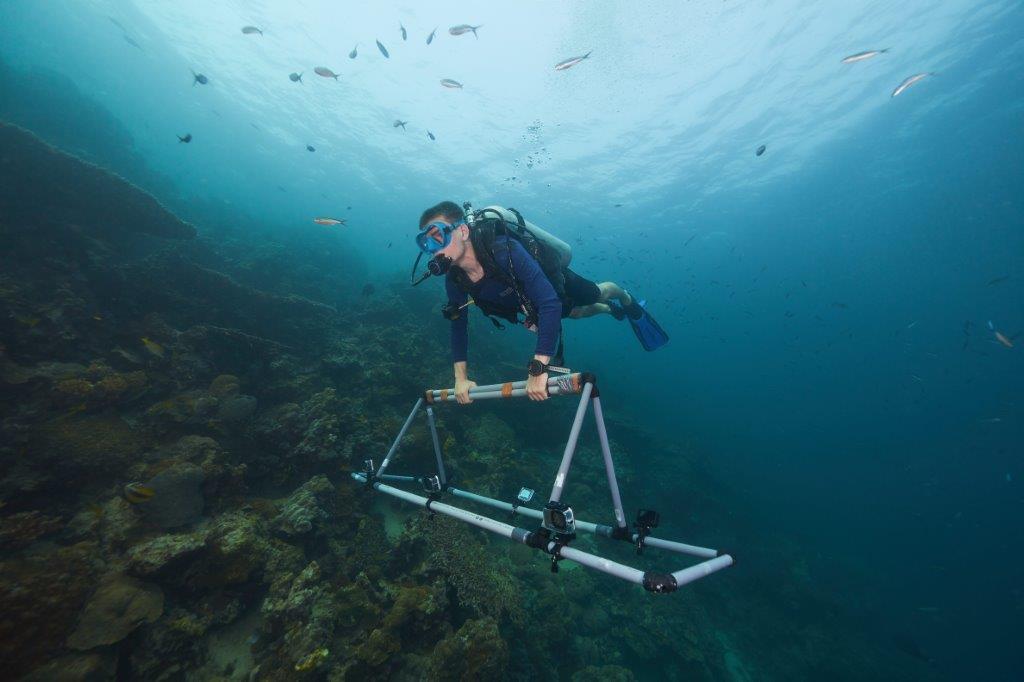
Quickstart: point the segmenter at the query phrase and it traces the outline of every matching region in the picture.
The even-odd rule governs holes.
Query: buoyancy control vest
[[[473,213],[467,203],[466,222],[470,229],[470,240],[485,275],[495,277],[514,290],[527,322],[536,324],[537,314],[532,302],[527,299],[513,265],[509,248],[496,247],[496,238],[502,235],[518,241],[537,262],[565,307],[571,304],[565,291],[565,272],[572,258],[571,246],[526,220],[516,209],[490,206]],[[507,309],[487,301],[473,301],[489,317],[497,316],[517,323],[519,311]],[[456,269],[452,272],[455,283],[466,293],[471,293],[472,284],[463,271]]]

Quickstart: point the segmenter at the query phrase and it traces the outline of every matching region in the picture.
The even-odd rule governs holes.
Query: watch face
[[[528,367],[528,371],[531,376],[538,376],[544,373],[545,369],[545,365],[538,360],[534,359],[529,362]]]

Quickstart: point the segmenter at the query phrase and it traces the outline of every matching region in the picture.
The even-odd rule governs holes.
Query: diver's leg
[[[613,298],[617,300],[623,308],[628,308],[633,302],[632,297],[622,288],[617,283],[610,281],[606,281],[597,285],[601,293],[600,301],[603,302]]]
[[[605,303],[596,303],[588,305],[573,307],[568,316],[570,319],[578,319],[606,313],[610,314],[612,312],[610,306]]]

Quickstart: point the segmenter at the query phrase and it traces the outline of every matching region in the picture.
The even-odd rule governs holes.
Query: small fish
[[[289,79],[293,82],[298,82],[302,83],[302,73],[298,73],[294,72],[290,74],[289,75]]]
[[[400,125],[404,130],[406,130],[405,125],[406,127],[407,121],[403,121],[396,119],[393,123],[393,127],[397,129]]]
[[[436,139],[432,132],[428,131],[427,130],[427,134],[430,140],[436,140]]]
[[[203,74],[192,71],[194,78],[193,83],[193,87],[197,83],[204,85],[209,82],[208,78]]]
[[[1013,478],[1011,472],[1010,474],[1009,472],[1005,474],[1005,479],[1007,483],[1008,483],[1012,482]]]
[[[840,302],[834,302],[831,304],[834,308],[835,307],[843,309],[847,309],[848,308],[847,304]]]
[[[437,30],[437,26],[428,36],[426,40],[426,44],[429,45],[431,44],[435,36]]]
[[[357,57],[357,53],[358,43],[357,45],[353,47],[353,48],[348,55],[349,59],[354,59]]]
[[[307,143],[306,147],[307,151],[311,152],[315,152],[316,150],[312,145],[308,145]]]
[[[592,51],[588,51],[585,55],[570,58],[560,62],[554,66],[554,70],[558,71],[565,70],[575,65],[588,58]]]
[[[996,330],[994,333],[996,340],[1004,346],[1008,348],[1013,348],[1014,346],[1011,339],[1007,337],[1000,332]]]
[[[988,329],[991,331],[995,331],[994,325],[992,321],[988,319],[987,323]]]
[[[400,23],[400,30],[402,38],[403,41],[407,40],[407,32],[404,26]]]
[[[452,79],[445,78],[440,80],[440,84],[444,87],[452,89],[462,89],[463,85],[459,82]]]
[[[373,283],[367,283],[362,289],[362,295],[365,296],[373,295],[375,292],[375,287]]]
[[[151,340],[146,337],[142,337],[140,340],[148,352],[157,357],[163,358],[165,354],[164,348],[159,344]]]
[[[337,80],[340,76],[334,72],[330,69],[326,67],[319,66],[314,69],[315,73],[323,77],[333,78]]]
[[[138,482],[133,482],[125,485],[123,489],[124,496],[127,501],[133,504],[137,504],[147,502],[155,496],[155,491],[150,487]]]
[[[141,46],[133,39],[127,35],[122,36],[126,43],[133,46],[140,50],[142,50]]]
[[[878,50],[872,50],[856,53],[843,58],[840,63],[848,64],[867,60],[880,55],[889,51],[889,48]]]
[[[985,423],[999,423],[1002,421],[1000,417],[994,417],[990,418],[984,418],[979,420],[980,422]]]
[[[914,321],[912,322],[906,326],[906,329],[912,329],[917,323],[917,321]]]
[[[386,248],[391,248],[392,244],[393,243],[389,241]]]
[[[987,286],[992,286],[1000,283],[1009,279],[1009,275],[1005,275],[991,279],[987,284]]]
[[[763,155],[766,150],[766,145],[761,144],[755,151],[755,156],[759,156]]]
[[[450,35],[455,36],[462,35],[471,31],[477,39],[478,37],[476,30],[483,25],[472,26],[467,24],[463,24],[450,27],[449,30]]]
[[[376,40],[376,44],[378,48],[381,53],[385,58],[389,58],[389,53],[385,46],[378,40]]]
[[[241,30],[243,34],[249,35],[250,34],[258,34],[262,36],[263,34],[262,30],[254,26],[244,26]]]
[[[190,143],[192,140],[192,135],[189,133],[187,133],[183,136],[178,136],[179,142],[182,143]]]
[[[340,225],[345,225],[345,219],[337,219],[329,217],[315,217],[313,220],[314,223],[321,225],[329,226]]]
[[[891,97],[894,98],[902,93],[913,85],[926,77],[935,74],[931,72],[926,72],[913,75],[907,78],[892,92]]]

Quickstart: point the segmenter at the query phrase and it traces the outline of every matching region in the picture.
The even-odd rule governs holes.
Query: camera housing
[[[531,501],[534,495],[534,490],[524,487],[519,491],[517,498],[519,502],[523,503],[527,503]]]
[[[424,491],[431,494],[440,492],[442,487],[438,475],[432,475],[430,476],[425,476],[421,477],[421,481]]]
[[[545,507],[543,513],[543,527],[557,535],[575,535],[575,521],[572,509],[564,503],[551,501]]]

